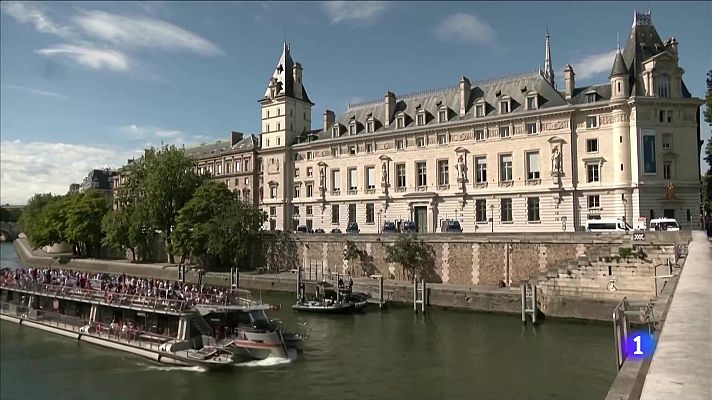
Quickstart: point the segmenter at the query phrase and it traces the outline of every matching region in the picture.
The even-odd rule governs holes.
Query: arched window
[[[657,86],[657,93],[658,97],[662,97],[665,98],[670,97],[670,76],[667,74],[659,74],[657,81],[658,85]]]

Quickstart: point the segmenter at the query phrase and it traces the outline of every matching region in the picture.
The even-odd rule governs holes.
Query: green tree
[[[141,201],[146,211],[146,216],[149,227],[162,232],[168,253],[168,263],[174,263],[172,241],[173,231],[176,226],[176,221],[179,211],[192,199],[194,192],[207,177],[197,175],[195,168],[195,162],[182,151],[173,146],[164,146],[159,152],[154,149],[147,151],[142,163],[138,164],[132,171],[133,176],[129,191],[134,201]],[[208,205],[209,209],[214,205]]]
[[[174,248],[177,254],[188,256],[197,261],[201,268],[213,271],[224,271],[244,263],[249,252],[257,241],[261,225],[266,221],[266,215],[256,208],[241,201],[239,194],[231,191],[222,183],[206,181],[196,190],[194,195],[179,212],[174,232]]]
[[[708,167],[706,173],[702,178],[703,198],[703,202],[705,210],[705,214],[709,220],[712,215],[712,138],[707,140],[705,148],[704,159],[707,163]],[[712,127],[712,69],[707,74],[706,85],[707,83],[706,104],[706,109],[704,113],[704,120]]]
[[[65,211],[66,196],[55,196],[49,193],[45,194],[36,194],[30,199],[20,218],[20,224],[23,231],[27,236],[30,243],[33,247],[40,247],[59,243],[66,241],[65,230],[66,226]]]
[[[133,263],[137,261],[138,253],[141,252],[141,258],[145,259],[147,247],[151,241],[153,231],[148,228],[146,224],[145,215],[139,206],[130,205],[115,210],[111,210],[102,218],[102,229],[105,234],[103,241],[105,245],[115,246],[131,250]]]
[[[93,190],[81,193],[77,193],[66,196],[66,201],[64,205],[64,213],[66,217],[65,236],[67,241],[74,244],[77,255],[96,255],[101,245],[103,237],[102,226],[102,219],[109,209],[109,205],[105,197]]]
[[[344,248],[343,255],[343,259],[349,263],[352,271],[353,276],[353,267],[352,262],[358,260],[363,262],[364,257],[366,256],[365,251],[361,250],[353,241],[347,240]]]
[[[401,264],[405,272],[409,275],[410,279],[424,279],[430,281],[439,282],[440,280],[435,271],[435,255],[432,246],[418,239],[413,234],[400,234],[396,239],[394,243],[386,247],[387,261]]]
[[[9,209],[5,207],[0,207],[0,221],[5,222],[18,222],[21,215],[22,211],[21,209]]]

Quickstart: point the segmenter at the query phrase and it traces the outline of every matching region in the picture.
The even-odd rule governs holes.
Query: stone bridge
[[[20,232],[20,227],[18,223],[14,222],[8,222],[2,221],[0,224],[0,229],[1,241],[11,241],[15,240]]]

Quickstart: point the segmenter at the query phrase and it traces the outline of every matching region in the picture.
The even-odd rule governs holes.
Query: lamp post
[[[567,217],[566,216],[562,216],[561,218],[562,224],[562,231],[564,231],[565,232],[567,227],[566,225],[567,221]]]
[[[625,226],[627,230],[627,200],[625,194],[623,194],[625,193],[621,194],[621,198],[624,205],[624,212],[623,221],[625,225]]]
[[[377,232],[380,233],[381,229],[381,219],[382,209],[379,209],[378,214],[378,221]]]
[[[493,204],[489,206],[491,211],[489,221],[491,224],[491,233],[493,233],[494,229],[494,206]]]

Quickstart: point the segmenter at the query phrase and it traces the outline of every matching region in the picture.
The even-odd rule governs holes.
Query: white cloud
[[[57,194],[67,193],[70,183],[80,183],[90,170],[97,168],[104,168],[108,167],[117,168],[125,164],[129,157],[141,155],[127,151],[106,147],[60,143],[40,142],[25,142],[18,140],[1,142],[0,151],[0,179],[2,183],[1,203],[24,204],[33,194],[51,192]]]
[[[81,65],[94,69],[104,69],[121,72],[129,70],[129,63],[127,57],[118,51],[106,49],[99,49],[70,44],[61,44],[53,47],[37,50],[36,53],[51,57],[62,57],[67,58]]]
[[[71,28],[57,24],[54,22],[38,8],[31,3],[9,2],[1,2],[0,9],[12,17],[20,23],[33,25],[39,32],[52,34],[63,37],[69,37],[73,34]]]
[[[148,126],[143,126],[135,124],[126,125],[118,127],[118,132],[126,138],[136,140],[149,141],[148,143],[144,143],[147,147],[160,145],[155,143],[181,145],[195,140],[195,136],[191,136],[179,130]]]
[[[85,11],[73,19],[87,35],[128,48],[161,48],[165,50],[182,50],[204,55],[212,55],[221,54],[222,50],[217,46],[209,41],[191,32],[169,23],[158,19],[140,16],[128,17],[101,11]]]
[[[70,99],[67,96],[57,93],[34,88],[27,87],[14,85],[9,85],[6,87],[13,89],[19,90],[38,95],[57,98],[62,99]]]
[[[479,44],[484,44],[491,43],[495,37],[495,33],[491,26],[485,21],[474,15],[463,13],[455,13],[444,18],[435,28],[435,34],[440,40],[447,41],[455,41]]]
[[[375,22],[380,17],[382,13],[388,6],[387,2],[377,1],[329,1],[322,4],[323,9],[329,19],[331,24],[336,24],[342,22],[356,22],[365,24],[369,24]]]
[[[617,50],[612,50],[602,53],[588,55],[577,62],[571,63],[573,67],[577,77],[583,80],[596,76],[598,74],[606,72],[607,73],[611,71]],[[563,76],[563,72],[562,74],[559,76]]]

